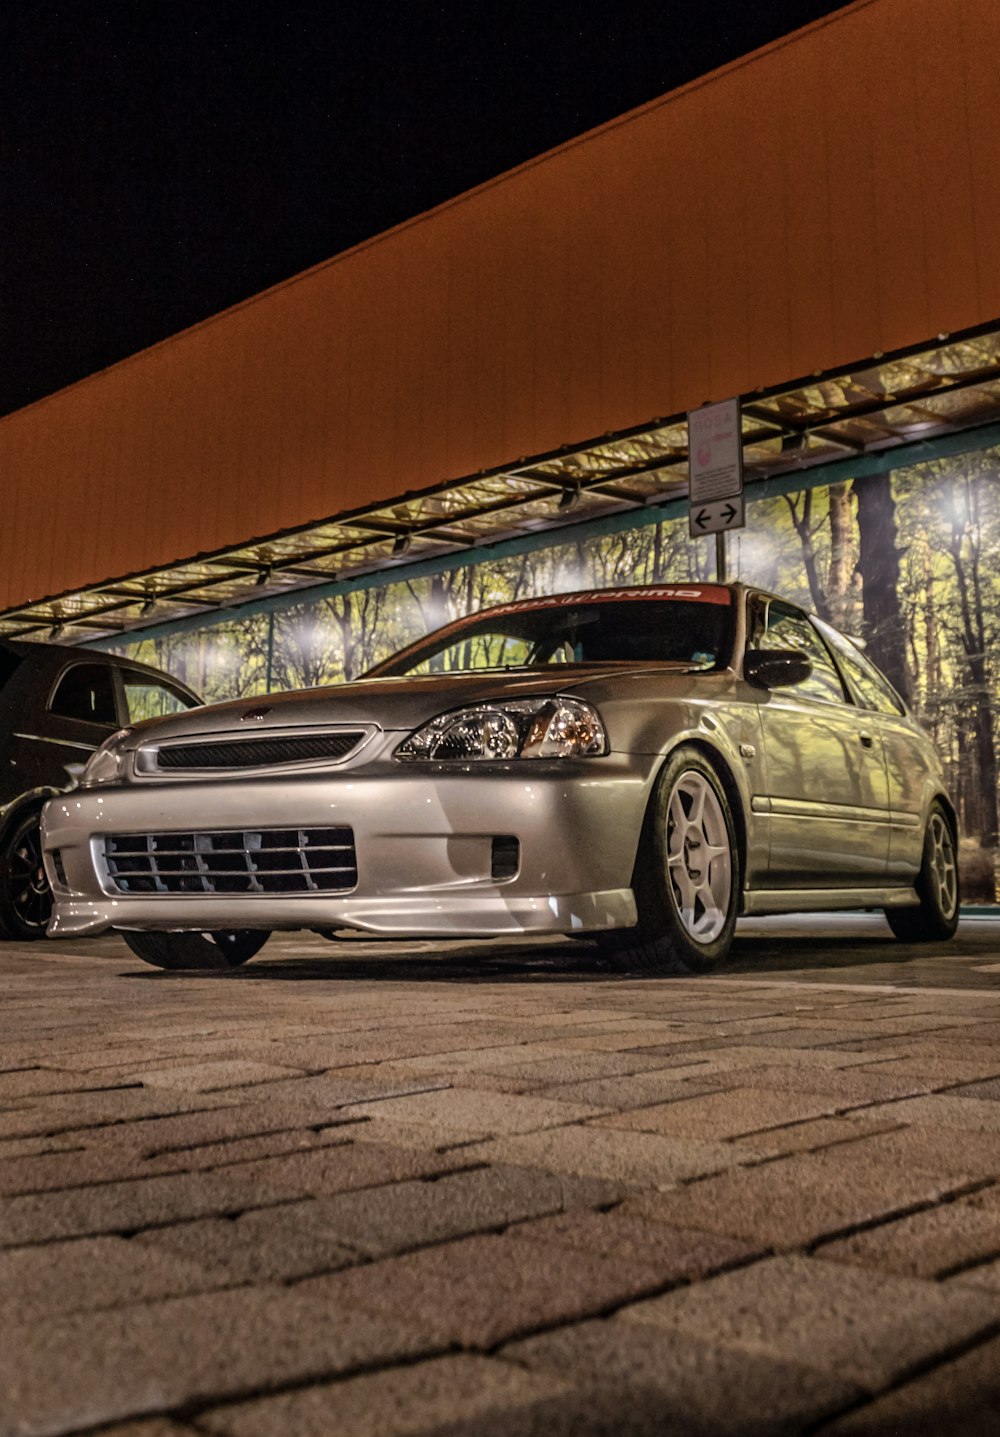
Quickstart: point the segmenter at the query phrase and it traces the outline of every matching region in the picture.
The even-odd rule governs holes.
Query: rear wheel
[[[960,896],[956,835],[951,819],[940,803],[936,802],[931,807],[925,832],[922,863],[915,886],[920,902],[916,906],[884,909],[885,917],[895,937],[905,943],[921,943],[947,940],[953,936],[958,925]]]
[[[611,948],[618,965],[635,971],[694,973],[707,971],[725,958],[731,944],[737,913],[740,879],[735,828],[729,803],[717,771],[698,749],[683,746],[670,757],[661,773],[647,813],[634,880],[639,919],[637,927],[629,932],[601,934],[601,947]]]
[[[44,938],[52,909],[52,895],[42,860],[39,812],[33,812],[20,819],[8,834],[0,851],[0,937],[20,941]]]
[[[240,966],[254,956],[269,938],[269,931],[239,930],[201,933],[193,932],[155,932],[122,930],[121,935],[131,950],[144,961],[160,968],[176,970],[226,970]]]

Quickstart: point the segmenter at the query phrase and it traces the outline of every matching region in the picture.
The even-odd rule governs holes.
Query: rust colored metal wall
[[[0,422],[0,608],[220,547],[665,415],[996,319],[1000,314],[1000,9],[994,0],[860,0],[857,4],[225,313]]]

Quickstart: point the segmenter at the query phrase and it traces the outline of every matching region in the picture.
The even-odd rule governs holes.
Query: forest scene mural
[[[1000,449],[989,449],[888,472],[754,499],[747,505],[747,528],[729,535],[729,577],[746,579],[801,604],[861,641],[928,729],[944,758],[962,826],[965,898],[992,902],[996,895],[1000,668],[996,657],[1000,610]],[[402,645],[462,614],[512,599],[582,587],[715,578],[714,542],[689,538],[686,516],[573,543],[557,542],[535,552],[296,604],[278,612],[167,637],[150,637],[120,650],[170,670],[211,700],[350,680]]]

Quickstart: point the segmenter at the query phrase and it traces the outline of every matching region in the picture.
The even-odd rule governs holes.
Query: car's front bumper
[[[71,936],[114,928],[166,930],[283,929],[348,926],[383,934],[492,936],[519,933],[560,933],[630,926],[636,921],[632,871],[653,772],[653,759],[615,757],[534,768],[514,764],[502,772],[381,771],[377,773],[126,785],[75,791],[51,801],[43,815],[43,845],[55,902],[50,936]],[[117,891],[103,854],[107,834],[348,825],[354,832],[359,881],[350,892],[323,894],[127,894]],[[515,835],[520,843],[520,867],[514,877],[497,881],[491,874],[493,837]]]

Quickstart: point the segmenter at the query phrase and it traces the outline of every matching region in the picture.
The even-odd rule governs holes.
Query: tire
[[[40,812],[34,811],[17,821],[6,837],[0,850],[0,938],[21,941],[30,941],[44,938],[52,909],[52,894],[42,861],[40,826]]]
[[[922,862],[915,886],[920,901],[917,906],[884,909],[885,917],[895,937],[902,942],[912,944],[946,941],[953,936],[958,926],[960,895],[956,832],[952,820],[941,803],[935,801],[931,806],[925,831]]]
[[[131,931],[121,930],[121,935],[133,953],[148,963],[164,969],[177,970],[228,970],[244,964],[261,949],[269,936],[269,931],[249,930],[222,931],[210,933]]]
[[[617,967],[633,971],[661,974],[707,972],[726,958],[731,944],[738,910],[741,872],[733,816],[723,785],[715,768],[699,750],[685,745],[674,752],[663,767],[647,811],[633,882],[639,917],[638,925],[628,932],[599,934],[600,945],[611,952]]]

